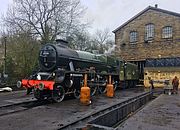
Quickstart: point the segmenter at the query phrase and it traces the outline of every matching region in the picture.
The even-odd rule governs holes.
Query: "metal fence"
[[[165,58],[151,59],[147,59],[145,65],[145,67],[176,67],[180,66],[180,57],[174,57],[172,58]]]

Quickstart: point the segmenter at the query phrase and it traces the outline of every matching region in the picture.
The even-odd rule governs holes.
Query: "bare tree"
[[[108,28],[107,28],[103,30],[101,30],[97,29],[95,33],[94,40],[94,41],[100,45],[105,44],[108,39],[109,41],[109,39],[111,36],[110,32]]]
[[[86,31],[81,29],[82,30],[77,31],[73,33],[75,35],[72,37],[68,37],[68,41],[71,42],[71,48],[78,50],[86,51],[89,47],[90,49],[91,44],[90,41],[91,43],[91,38],[90,34]]]
[[[93,40],[97,47],[100,53],[104,53],[105,51],[106,50],[107,50],[113,46],[114,42],[111,38],[112,38],[112,36],[108,28],[103,29],[105,30],[101,30],[97,29],[94,35],[94,36]]]
[[[55,40],[57,36],[64,38],[71,35],[71,33],[80,28],[85,28],[87,24],[81,23],[81,19],[86,9],[82,7],[80,3],[80,0],[14,0],[14,2],[12,6],[8,11],[6,17],[4,17],[4,20],[9,30],[14,31],[18,31],[16,30],[27,32],[27,30],[41,39],[43,43],[50,41]]]

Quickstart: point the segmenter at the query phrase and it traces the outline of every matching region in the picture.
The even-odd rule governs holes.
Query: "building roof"
[[[149,10],[152,10],[164,13],[175,16],[180,17],[180,14],[175,12],[173,12],[166,10],[155,7],[149,6],[136,15],[120,26],[113,31],[113,33],[114,33],[120,29],[125,26],[129,23],[135,19]]]

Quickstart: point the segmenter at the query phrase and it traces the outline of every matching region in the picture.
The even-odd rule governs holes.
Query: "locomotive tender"
[[[107,80],[107,76],[111,74],[114,87],[115,90],[117,86],[124,87],[133,87],[137,84],[138,80],[138,69],[136,65],[126,62],[114,56],[110,56],[97,54],[93,54],[88,52],[82,51],[76,51],[71,49],[66,46],[67,42],[61,40],[57,40],[55,45],[50,43],[45,45],[40,49],[39,56],[39,65],[40,69],[37,73],[32,75],[27,79],[23,79],[17,82],[17,87],[23,87],[27,89],[27,93],[28,92],[33,89],[34,96],[39,100],[50,98],[56,102],[60,102],[64,99],[65,95],[72,94],[77,98],[81,97],[80,96],[80,90],[83,83],[83,75],[86,73],[88,76],[88,82],[87,80],[88,85],[91,89],[91,95],[94,95],[97,91],[100,93],[104,93],[106,90]]]

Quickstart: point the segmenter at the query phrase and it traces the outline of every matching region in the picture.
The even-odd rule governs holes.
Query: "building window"
[[[130,34],[130,43],[138,42],[137,41],[138,34],[137,31],[131,31]]]
[[[147,24],[145,27],[145,41],[152,40],[154,39],[154,31],[155,33],[154,29],[155,31],[154,24],[150,23],[151,24]]]
[[[172,27],[171,26],[167,26],[163,28],[162,31],[162,38],[172,38]]]

